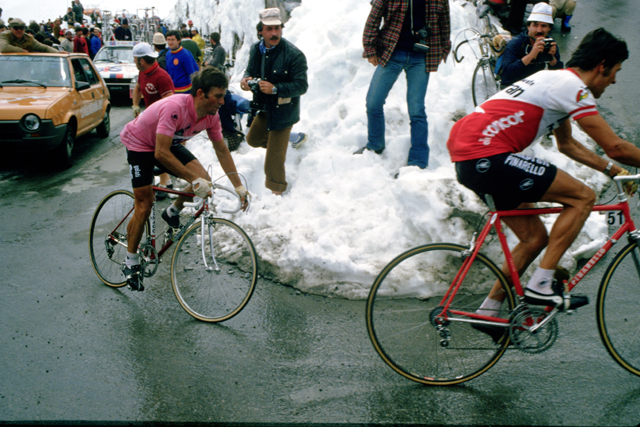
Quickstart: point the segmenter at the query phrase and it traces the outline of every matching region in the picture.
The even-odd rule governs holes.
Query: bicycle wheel
[[[203,240],[201,222],[194,224],[180,240],[175,250],[171,265],[171,273],[173,288],[179,303],[189,314],[199,320],[207,322],[219,322],[227,320],[239,313],[247,304],[255,289],[258,272],[258,262],[256,252],[248,235],[238,226],[230,221],[222,219],[206,219]],[[204,253],[200,243],[204,241]]]
[[[640,309],[640,250],[637,243],[631,243],[622,249],[609,265],[601,282],[598,292],[596,314],[600,335],[606,348],[611,355],[623,368],[636,375],[640,376]]]
[[[505,351],[509,343],[507,328],[497,345],[489,335],[473,328],[468,318],[452,311],[476,312],[496,280],[502,283],[507,299],[495,316],[507,319],[514,306],[513,294],[499,268],[483,255],[478,254],[449,308],[449,321],[444,324],[444,331],[438,329],[434,317],[441,313],[440,303],[462,265],[463,260],[462,253],[466,248],[456,244],[439,243],[417,247],[398,256],[383,269],[374,282],[367,301],[366,320],[369,335],[375,349],[384,361],[399,374],[411,380],[428,385],[452,385],[472,379],[485,372],[498,361]]]
[[[484,102],[499,91],[498,85],[496,81],[491,62],[491,59],[481,59],[478,63],[474,71],[472,83],[472,93],[474,106],[478,106]]]
[[[133,213],[134,199],[132,192],[124,190],[117,190],[107,195],[99,204],[93,216],[90,229],[89,246],[92,265],[99,278],[107,285],[113,287],[122,287],[126,284],[121,268],[127,254],[127,226]],[[145,225],[145,233],[149,233],[149,226],[148,221]]]

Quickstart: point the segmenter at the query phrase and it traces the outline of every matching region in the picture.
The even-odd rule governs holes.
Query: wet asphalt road
[[[539,355],[527,355],[511,349],[488,373],[462,385],[445,388],[425,387],[404,379],[387,367],[374,351],[365,332],[364,303],[303,294],[280,284],[262,280],[247,308],[235,318],[218,326],[195,321],[180,307],[171,289],[166,261],[143,294],[103,286],[91,268],[87,247],[88,229],[95,205],[111,190],[129,187],[124,151],[117,137],[131,110],[124,105],[112,115],[112,137],[106,141],[88,138],[78,142],[76,166],[63,172],[49,170],[42,163],[1,161],[0,170],[0,212],[4,213],[0,233],[0,421],[197,422],[267,424],[510,425],[599,426],[637,425],[640,421],[640,379],[624,371],[607,354],[598,337],[593,306],[602,268],[579,286],[592,300],[592,305],[560,320],[560,336],[553,348]],[[618,96],[607,90],[601,104],[616,113],[619,128],[633,132],[638,112],[619,103],[618,98],[636,107],[638,90],[626,91],[622,81],[633,82],[634,70],[629,62],[618,76]],[[631,44],[632,58],[638,59],[637,12],[623,13],[612,23]],[[571,38],[585,33],[594,20],[580,17],[603,2],[580,1]],[[604,12],[630,9],[631,2],[611,1]],[[636,37],[625,35],[621,20],[632,22]]]

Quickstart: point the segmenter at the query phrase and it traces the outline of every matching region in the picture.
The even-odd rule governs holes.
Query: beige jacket
[[[23,50],[27,50],[29,52],[41,52],[58,53],[58,50],[41,43],[34,39],[34,37],[29,34],[24,34],[23,38],[19,40],[15,37],[11,31],[6,31],[0,34],[0,53],[19,52],[23,52]]]

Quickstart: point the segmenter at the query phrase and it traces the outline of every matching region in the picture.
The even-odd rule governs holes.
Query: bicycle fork
[[[201,218],[201,251],[202,257],[206,271],[214,271],[218,274],[221,270],[216,260],[215,254],[213,246],[213,233],[211,225],[208,222],[204,215]],[[213,263],[213,266],[209,266],[206,260],[205,247],[206,249],[205,229],[208,231],[209,245],[210,250]]]

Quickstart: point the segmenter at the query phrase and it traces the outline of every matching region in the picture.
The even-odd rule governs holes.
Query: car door
[[[81,87],[76,89],[80,95],[78,104],[74,108],[78,123],[78,128],[77,135],[85,133],[93,128],[100,123],[103,117],[104,109],[104,89],[97,75],[88,58],[74,58],[72,61],[73,70],[76,82],[86,83]]]

